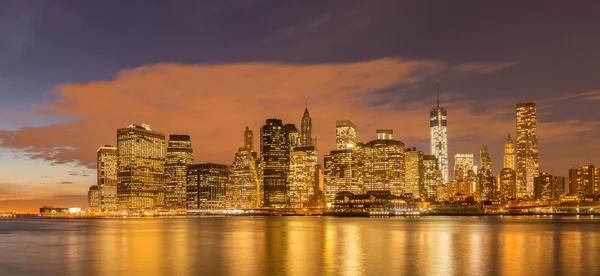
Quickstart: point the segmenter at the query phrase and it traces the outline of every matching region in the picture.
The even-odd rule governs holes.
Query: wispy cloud
[[[590,91],[581,93],[577,93],[569,94],[558,98],[561,100],[578,99],[582,99],[592,101],[600,101],[600,90],[592,90],[594,91]]]
[[[262,41],[265,43],[271,43],[289,38],[299,34],[305,33],[324,25],[330,21],[331,15],[330,13],[326,13],[309,21],[300,23],[277,31],[273,34]]]
[[[71,181],[63,181],[61,182],[57,182],[57,184],[66,185],[70,185],[75,183]]]
[[[515,61],[511,62],[472,62],[460,64],[456,66],[458,72],[462,73],[471,74],[487,74],[504,70],[515,66],[519,64],[519,61]]]

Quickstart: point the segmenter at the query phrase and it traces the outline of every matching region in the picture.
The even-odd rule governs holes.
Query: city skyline
[[[356,124],[357,142],[366,142],[376,139],[376,129],[393,129],[395,139],[428,155],[430,135],[427,114],[436,105],[435,80],[442,80],[441,104],[448,112],[448,167],[453,168],[453,156],[458,153],[473,153],[477,164],[480,148],[488,146],[495,176],[502,168],[503,148],[507,133],[516,140],[515,103],[536,101],[540,170],[555,176],[567,176],[569,169],[600,163],[597,146],[590,138],[599,135],[600,115],[594,110],[600,97],[595,54],[599,40],[589,35],[598,21],[591,9],[565,14],[562,20],[550,20],[558,3],[547,3],[533,12],[526,7],[511,12],[494,4],[480,4],[487,7],[475,15],[449,4],[418,4],[414,6],[388,2],[374,8],[357,1],[311,7],[292,4],[300,12],[292,16],[289,8],[269,6],[268,24],[257,27],[256,33],[242,27],[266,6],[246,4],[247,11],[233,5],[216,4],[212,7],[190,4],[168,8],[172,13],[160,18],[151,18],[152,11],[165,10],[160,3],[139,9],[134,5],[122,7],[123,16],[116,16],[109,3],[27,2],[6,5],[6,25],[10,28],[0,36],[0,183],[0,211],[34,210],[45,204],[86,206],[88,187],[96,183],[96,150],[103,145],[116,145],[115,130],[128,125],[147,123],[160,133],[191,135],[195,163],[231,164],[240,144],[240,135],[247,125],[256,134],[254,148],[258,149],[258,133],[266,118],[276,117],[300,127],[300,119],[308,98],[313,138],[318,138],[319,164],[335,145],[335,121],[348,119]],[[125,31],[121,29],[136,11],[141,25],[162,24],[152,36],[134,26]],[[474,30],[447,18],[457,16],[467,21],[481,20],[480,29]],[[192,20],[194,27],[172,31],[183,20]],[[126,32],[136,32],[139,36],[126,41],[121,39]],[[399,26],[396,34],[381,26],[391,23]],[[521,18],[498,25],[496,18]],[[87,30],[75,29],[73,22],[86,24]],[[418,7],[427,10],[428,14],[410,12]],[[103,18],[111,13],[114,20],[105,23]],[[152,38],[159,36],[172,38],[157,42]],[[155,45],[156,51],[149,52],[147,45]],[[464,50],[463,43],[471,45],[469,52]],[[224,38],[207,41],[204,37]],[[352,10],[365,11],[358,16]],[[568,36],[570,44],[561,43]]]

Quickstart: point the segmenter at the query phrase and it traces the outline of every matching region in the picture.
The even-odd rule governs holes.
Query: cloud
[[[112,80],[56,86],[57,98],[53,101],[36,105],[32,112],[42,111],[76,119],[40,126],[0,131],[0,146],[24,151],[31,158],[44,160],[57,164],[73,163],[95,169],[95,153],[98,147],[107,144],[116,145],[116,129],[135,123],[149,123],[154,130],[167,134],[182,133],[191,135],[196,162],[216,162],[231,164],[235,151],[242,145],[244,128],[248,126],[255,132],[255,148],[259,143],[259,130],[267,118],[277,117],[288,123],[299,124],[304,108],[304,98],[309,98],[309,110],[313,119],[313,135],[317,137],[321,157],[335,147],[335,120],[350,119],[358,125],[358,140],[363,141],[374,139],[376,128],[393,128],[397,139],[428,152],[429,136],[429,112],[435,103],[435,95],[424,98],[411,91],[425,85],[435,87],[435,77],[445,70],[445,63],[437,60],[408,60],[393,58],[386,58],[364,62],[299,65],[275,63],[242,63],[211,65],[155,64],[119,72]],[[458,90],[451,98],[443,99],[443,105],[448,111],[450,146],[450,156],[460,152],[477,153],[481,146],[489,146],[497,168],[502,165],[502,146],[508,132],[515,133],[515,99],[471,99],[462,97]],[[594,122],[543,122],[539,124],[540,145],[544,147],[544,170],[561,172],[575,163],[594,159],[593,147],[577,142],[578,137],[566,134],[596,132]],[[567,142],[574,151],[585,153],[568,160],[560,158],[556,149],[546,145],[557,145]]]
[[[0,11],[0,49],[4,49],[5,53],[2,54],[9,56],[12,55],[18,55],[24,46],[30,43],[35,39],[36,33],[35,22],[41,13],[43,2],[38,0],[26,1],[9,0],[7,1],[3,1],[3,7]]]
[[[508,69],[517,65],[521,62],[516,61],[512,62],[472,62],[460,64],[455,67],[460,73],[473,74],[487,74]]]
[[[66,185],[70,185],[75,183],[71,181],[63,181],[61,182],[57,182],[57,184]]]
[[[600,90],[593,90],[591,91],[580,93],[576,93],[570,94],[560,97],[559,96],[559,100],[581,99],[582,99],[590,101],[600,101]]]

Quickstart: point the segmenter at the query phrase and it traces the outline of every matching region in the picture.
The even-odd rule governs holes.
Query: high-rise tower
[[[164,199],[160,197],[163,192],[165,155],[165,134],[150,130],[149,125],[142,125],[132,125],[117,130],[118,165],[117,186],[117,195],[120,208],[137,210],[144,209],[151,209],[164,204]]]
[[[254,150],[254,138],[253,131],[249,129],[250,128],[246,126],[246,129],[244,133],[244,147],[248,149],[251,152],[255,151]]]
[[[175,209],[186,209],[186,193],[187,171],[187,166],[193,163],[193,156],[191,140],[189,135],[170,135],[167,150],[165,166],[165,207]]]
[[[504,159],[503,168],[506,168],[510,169],[515,170],[515,153],[514,144],[511,138],[510,134],[508,134],[507,141],[505,142],[504,149]]]
[[[437,105],[430,112],[430,148],[431,154],[437,156],[439,168],[442,174],[443,183],[447,183],[449,179],[448,174],[448,158],[447,115],[446,110],[442,107],[440,107],[439,100],[439,79],[437,82]]]
[[[117,165],[118,153],[117,148],[110,145],[101,146],[97,151],[97,185],[99,189],[101,209],[103,211],[114,211],[118,209],[117,200]]]
[[[521,198],[527,195],[531,196],[533,195],[534,181],[534,177],[539,174],[539,159],[538,148],[537,127],[536,102],[529,102],[527,103],[518,103],[516,111],[517,123],[516,167],[517,179],[517,197]]]
[[[274,119],[267,119],[265,124],[261,129],[261,153],[264,187],[264,207],[287,207],[287,177],[289,168],[290,156],[290,149],[289,136],[288,132],[280,119],[272,118]]]
[[[312,146],[312,120],[309,113],[308,109],[306,108],[303,115],[301,122],[301,129],[300,146],[304,147],[308,146]]]
[[[339,150],[353,149],[356,145],[356,127],[354,123],[348,120],[337,120],[336,123],[336,149]]]
[[[492,169],[492,161],[489,155],[489,150],[487,146],[485,147],[483,147],[480,151],[480,170],[487,170],[491,171]]]
[[[454,163],[454,179],[459,182],[466,181],[469,171],[474,171],[474,155],[472,154],[465,154],[457,153],[459,154],[455,154]]]

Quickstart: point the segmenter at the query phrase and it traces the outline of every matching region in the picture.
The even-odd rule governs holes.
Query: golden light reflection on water
[[[0,266],[8,268],[3,275],[261,275],[543,275],[600,275],[598,263],[600,259],[600,220],[516,218],[476,218],[442,217],[373,219],[362,218],[292,217],[214,218],[68,220],[43,223],[52,227],[33,235],[29,232],[13,232],[9,235],[0,234]],[[5,225],[0,225],[0,233],[4,230]],[[26,221],[21,228],[27,227]]]

